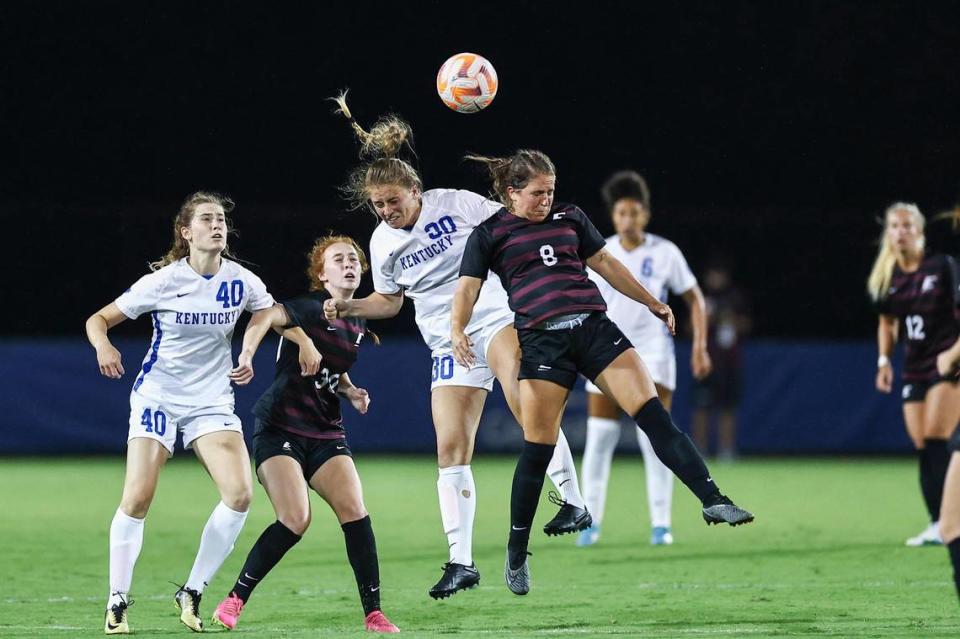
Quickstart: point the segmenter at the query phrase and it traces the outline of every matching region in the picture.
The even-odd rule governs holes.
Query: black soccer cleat
[[[556,536],[578,532],[590,527],[593,522],[592,517],[586,509],[572,505],[559,497],[556,492],[550,491],[547,496],[551,503],[560,506],[558,513],[543,528],[544,533],[549,536]]]
[[[480,580],[479,572],[474,562],[469,566],[448,561],[443,567],[443,575],[440,579],[429,591],[429,596],[437,600],[449,597],[459,591],[469,589],[478,585]]]
[[[722,494],[711,500],[710,505],[704,505],[702,512],[704,520],[708,525],[727,523],[732,526],[736,526],[750,523],[755,519],[753,514],[737,506],[727,497]]]
[[[180,611],[180,621],[186,626],[195,632],[203,632],[203,623],[200,617],[200,604],[202,595],[198,592],[182,585],[175,594],[175,605]]]

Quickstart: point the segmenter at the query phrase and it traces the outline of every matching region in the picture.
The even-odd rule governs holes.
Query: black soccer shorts
[[[282,455],[295,459],[301,466],[304,477],[308,483],[319,468],[330,459],[339,455],[353,456],[345,438],[327,439],[319,439],[302,436],[265,425],[258,420],[253,441],[253,455],[256,469],[270,457]]]
[[[603,312],[592,312],[581,325],[571,329],[550,330],[532,329],[519,329],[518,333],[521,349],[521,360],[518,379],[538,379],[551,381],[572,390],[579,373],[593,381],[621,354],[633,346],[619,328]]]
[[[937,376],[927,380],[905,383],[902,388],[901,395],[902,403],[919,402],[925,401],[926,396],[929,390],[934,386],[940,383],[947,382],[957,384],[957,379],[952,377],[948,378],[937,375]]]

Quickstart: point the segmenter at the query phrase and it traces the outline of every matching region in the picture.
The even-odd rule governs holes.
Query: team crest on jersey
[[[938,279],[938,275],[929,275],[925,276],[921,286],[921,293],[927,292],[933,290],[936,285]]]

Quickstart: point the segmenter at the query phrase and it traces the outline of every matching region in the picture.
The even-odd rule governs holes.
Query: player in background
[[[585,275],[587,265],[623,294],[646,306],[674,332],[672,309],[652,296],[607,249],[605,241],[581,209],[571,204],[553,204],[556,172],[550,159],[540,151],[521,150],[506,158],[468,157],[487,165],[495,192],[504,206],[472,232],[465,250],[451,314],[451,342],[458,362],[465,367],[475,362],[472,339],[467,331],[483,283],[490,269],[500,277],[515,313],[521,348],[519,380],[524,445],[514,475],[511,498],[511,523],[504,574],[509,590],[521,596],[530,590],[527,544],[546,469],[553,452],[568,395],[579,373],[591,380],[641,427],[650,439],[656,454],[703,503],[702,515],[708,523],[746,524],[754,517],[721,494],[691,440],[676,427],[658,397],[649,373],[628,339],[605,315],[606,306],[595,284]]]
[[[436,432],[439,472],[438,489],[441,517],[449,549],[449,561],[444,565],[442,578],[428,592],[436,600],[479,584],[479,573],[472,557],[472,537],[477,495],[470,464],[483,405],[495,377],[500,383],[512,413],[519,419],[517,375],[519,350],[512,312],[501,284],[494,276],[486,280],[472,322],[465,328],[475,341],[475,365],[466,368],[455,362],[450,345],[449,313],[465,243],[471,231],[501,206],[469,191],[446,189],[423,190],[422,180],[415,169],[397,154],[410,143],[412,132],[408,125],[395,117],[382,118],[367,133],[352,117],[343,95],[336,99],[341,113],[349,120],[362,145],[361,157],[373,157],[352,172],[344,192],[355,208],[370,207],[380,221],[370,241],[370,254],[375,292],[363,299],[328,301],[328,317],[390,318],[398,313],[406,296],[414,300],[417,324],[432,355],[431,409]],[[559,512],[543,529],[548,536],[576,532],[590,525],[590,516],[584,507],[569,446],[561,433],[548,473],[562,495]]]
[[[742,393],[743,377],[743,341],[752,326],[746,297],[732,279],[732,266],[724,259],[717,259],[714,263],[707,266],[702,275],[703,293],[707,312],[708,350],[712,366],[710,374],[694,382],[690,393],[691,403],[694,409],[691,419],[692,439],[704,455],[710,455],[711,421],[716,423],[717,458],[723,461],[733,461],[737,455],[737,412]]]
[[[216,485],[221,497],[204,528],[194,563],[187,580],[174,596],[184,624],[198,632],[203,629],[198,610],[203,590],[229,554],[246,518],[252,495],[249,458],[242,434],[241,421],[234,413],[234,395],[230,383],[243,373],[231,366],[231,340],[238,317],[245,310],[258,314],[267,313],[275,303],[260,279],[228,256],[228,214],[234,206],[230,198],[207,192],[197,192],[186,198],[173,223],[173,245],[162,259],[150,265],[153,272],[140,278],[130,289],[87,319],[86,334],[97,355],[101,374],[117,380],[125,373],[120,354],[108,338],[107,331],[123,321],[150,312],[153,325],[153,339],[132,388],[125,478],[122,499],[110,526],[109,593],[105,625],[106,634],[129,634],[127,615],[128,598],[134,567],[142,546],[145,519],[156,490],[160,470],[173,452],[178,431],[182,433],[184,448],[193,450]],[[301,331],[300,343],[308,341]]]
[[[954,380],[943,377],[938,371],[937,358],[957,341],[960,331],[957,319],[958,286],[955,261],[947,255],[928,255],[925,251],[924,218],[915,204],[898,202],[886,209],[879,251],[868,279],[868,291],[879,313],[877,336],[879,355],[875,386],[880,392],[890,393],[893,386],[892,352],[902,330],[905,334],[905,356],[902,393],[903,411],[907,432],[919,455],[919,473],[921,490],[930,519],[929,525],[917,535],[906,540],[908,546],[938,545],[942,543],[938,528],[944,484],[950,455],[946,444],[960,419],[960,389]]]
[[[682,297],[690,310],[693,333],[691,368],[695,378],[701,379],[711,371],[711,362],[707,350],[707,323],[703,296],[680,250],[669,240],[645,231],[650,219],[650,194],[645,180],[634,171],[622,171],[611,176],[602,187],[602,194],[611,216],[616,234],[606,239],[606,250],[624,265],[643,286],[664,303],[669,292]],[[676,362],[673,339],[667,327],[650,313],[637,312],[636,303],[590,269],[587,274],[597,286],[607,306],[607,315],[635,346],[655,385],[657,395],[666,410],[670,411],[676,382]],[[587,380],[588,412],[586,444],[581,468],[583,495],[593,519],[592,527],[580,532],[577,543],[581,547],[595,544],[599,539],[613,454],[620,437],[619,407],[594,384]],[[636,428],[637,438],[643,455],[651,524],[651,545],[672,545],[671,518],[673,474],[656,456],[648,437],[640,428]]]
[[[256,424],[253,448],[257,475],[274,507],[277,520],[263,531],[251,550],[230,593],[216,608],[213,621],[231,630],[235,628],[240,615],[254,588],[302,537],[311,522],[309,488],[315,490],[332,508],[343,530],[348,558],[355,574],[367,630],[378,632],[400,632],[380,610],[380,583],[377,550],[371,521],[363,502],[361,482],[353,462],[342,419],[340,397],[347,399],[360,414],[366,414],[370,401],[367,391],[354,385],[348,375],[366,331],[365,319],[351,318],[326,321],[322,304],[328,299],[351,300],[367,267],[366,257],[353,238],[331,235],[318,240],[309,254],[307,271],[311,292],[274,307],[247,325],[237,369],[245,375],[236,383],[247,384],[253,376],[252,359],[261,341],[269,329],[281,330],[299,326],[308,335],[321,367],[316,375],[302,375],[304,368],[293,345],[281,338],[274,381],[255,406]]]

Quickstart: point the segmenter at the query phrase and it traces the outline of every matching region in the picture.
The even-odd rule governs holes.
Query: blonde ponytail
[[[410,189],[423,190],[422,181],[415,168],[398,156],[405,149],[415,157],[412,127],[396,115],[381,116],[368,132],[355,120],[346,100],[348,90],[339,95],[330,99],[339,106],[334,112],[344,116],[349,122],[361,146],[359,155],[361,159],[371,159],[352,170],[341,190],[342,195],[351,203],[351,210],[355,210],[369,204],[369,188],[374,186],[395,185]]]

